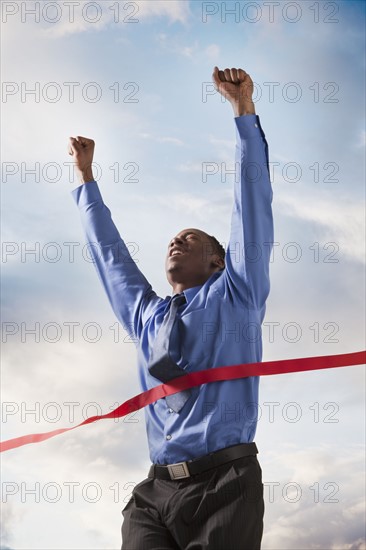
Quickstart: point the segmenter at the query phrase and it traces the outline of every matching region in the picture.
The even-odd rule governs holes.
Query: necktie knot
[[[171,306],[174,304],[175,307],[177,308],[186,303],[186,299],[184,293],[180,293],[182,294],[177,294],[172,297],[171,302]]]

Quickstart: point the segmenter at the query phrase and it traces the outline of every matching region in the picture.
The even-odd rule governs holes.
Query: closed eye
[[[198,234],[194,233],[185,233],[179,238],[187,240],[188,239],[200,239],[200,237]],[[168,248],[169,249],[170,249],[173,243],[174,239],[169,243]]]

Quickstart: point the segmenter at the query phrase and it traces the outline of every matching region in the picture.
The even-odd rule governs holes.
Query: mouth
[[[169,253],[169,258],[182,255],[185,253],[180,249],[178,248],[173,248]]]

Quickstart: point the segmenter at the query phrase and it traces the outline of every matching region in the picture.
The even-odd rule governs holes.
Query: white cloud
[[[6,502],[7,497],[3,495],[1,510],[1,549],[3,550],[12,549],[6,545],[11,545],[13,540],[13,533],[15,533],[18,525],[22,523],[25,513],[20,507],[16,507],[12,502]],[[10,492],[12,488],[11,484],[6,484],[6,482],[2,484],[4,492],[6,489]]]
[[[167,197],[160,196],[157,200],[158,203],[163,206],[169,206],[169,209],[178,213],[183,211],[187,217],[191,217],[200,223],[211,224],[215,224],[217,220],[222,218],[226,220],[230,219],[231,201],[231,190],[219,193],[215,193],[215,199],[211,196],[203,197],[182,193],[171,194]]]
[[[209,138],[209,142],[212,144],[217,146],[217,151],[221,150],[222,148],[223,147],[229,149],[229,150],[231,154],[231,159],[233,156],[233,152],[235,148],[235,140],[229,140],[213,137],[215,136],[210,135]]]
[[[359,140],[357,144],[357,147],[362,148],[364,148],[366,145],[366,131],[361,131],[359,135]]]
[[[146,18],[166,16],[171,23],[178,21],[184,24],[188,21],[190,14],[189,0],[138,0],[134,3],[138,4],[139,10],[137,17],[142,19]]]
[[[219,45],[215,44],[211,44],[205,48],[204,52],[206,56],[216,62],[221,50],[220,49]]]
[[[72,19],[69,13],[63,13],[66,9],[62,0],[58,0],[63,18],[57,23],[47,27],[43,30],[49,38],[60,38],[72,34],[87,32],[100,31],[109,25],[121,28],[127,25],[137,25],[140,21],[149,20],[155,18],[167,18],[170,23],[179,22],[185,25],[190,15],[189,0],[136,0],[125,7],[124,3],[118,2],[106,3],[108,2],[94,3],[99,7],[94,9],[87,0],[82,0],[79,6],[76,7]]]
[[[66,3],[62,0],[56,0],[51,3],[34,2],[32,7],[25,2],[15,3],[9,3],[8,7],[4,9],[3,19],[4,27],[4,40],[17,40],[20,34],[25,35],[37,33],[39,37],[44,36],[49,40],[63,38],[74,34],[99,32],[110,26],[120,30],[126,29],[141,22],[159,18],[167,19],[170,24],[178,22],[184,25],[188,22],[190,15],[189,0],[136,0],[130,3],[122,2],[91,2],[84,0],[77,2]]]
[[[207,62],[207,60],[217,65],[218,61],[218,58],[221,52],[221,47],[217,44],[213,43],[206,46],[200,40],[196,39],[190,44],[182,44],[180,39],[178,39],[172,34],[168,35],[167,33],[158,33],[155,38],[162,49],[182,56],[190,59],[196,63]]]
[[[300,192],[296,194],[286,195],[282,192],[277,192],[275,201],[283,214],[298,219],[302,219],[310,223],[314,222],[324,228],[324,232],[323,239],[327,242],[335,242],[343,254],[347,255],[360,262],[364,263],[365,243],[365,219],[364,206],[353,201],[349,198],[340,201],[338,197],[334,201],[328,194],[325,198],[318,195],[314,201],[314,196],[305,196]]]
[[[344,449],[341,455],[337,454],[334,447],[324,446],[304,449],[288,447],[281,452],[271,452],[267,459],[268,464],[263,464],[264,473],[268,467],[271,472],[264,477],[267,506],[267,528],[263,541],[263,550],[283,549],[300,550],[306,549],[321,550],[328,548],[334,550],[341,550],[362,548],[365,541],[362,537],[364,508],[361,488],[363,484],[359,477],[360,468],[363,461],[363,448]],[[271,498],[269,488],[265,483],[274,480],[277,484],[274,488]],[[277,476],[272,474],[277,471]]]
[[[366,550],[366,540],[364,539],[359,539],[353,542],[353,543],[340,546],[336,545],[332,547],[332,550]]]
[[[187,162],[180,164],[177,169],[182,172],[191,173],[202,173],[202,163],[198,162],[187,161]]]
[[[206,60],[210,60],[211,63],[218,64],[218,58],[221,52],[220,47],[216,44],[211,44],[206,47],[196,39],[193,44],[183,46],[176,44],[173,47],[173,51],[179,54],[189,58],[196,63],[206,62]],[[165,40],[160,42],[166,44],[167,44]]]
[[[199,47],[198,42],[197,40],[193,45],[189,46],[185,46],[179,47],[176,48],[176,52],[186,57],[191,58],[195,55]]]
[[[178,138],[171,136],[155,136],[151,134],[144,132],[145,133],[140,133],[141,138],[147,139],[158,142],[159,143],[171,143],[180,146],[184,145],[184,142]]]

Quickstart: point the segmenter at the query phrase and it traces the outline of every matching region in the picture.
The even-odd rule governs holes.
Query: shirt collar
[[[195,287],[189,288],[183,291],[183,293],[185,296],[188,305],[190,302],[202,287],[204,285],[200,285]]]

